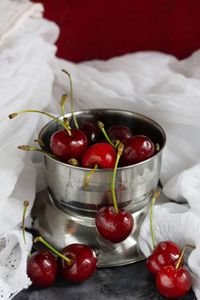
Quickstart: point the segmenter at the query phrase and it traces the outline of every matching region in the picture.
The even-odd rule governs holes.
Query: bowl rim
[[[156,157],[161,154],[166,144],[166,135],[164,130],[160,124],[155,121],[151,118],[146,116],[146,115],[133,111],[126,110],[122,109],[100,108],[96,108],[92,109],[86,109],[75,111],[74,112],[75,116],[83,113],[100,112],[110,112],[108,111],[115,112],[121,112],[128,113],[132,115],[135,115],[144,119],[150,122],[154,125],[158,127],[162,134],[163,138],[163,142],[162,146],[159,150],[159,151],[149,158],[142,161],[141,162],[126,166],[116,168],[119,170],[123,170],[138,167],[136,166],[143,165],[143,164],[152,160]],[[57,163],[63,166],[77,169],[89,172],[92,168],[86,168],[79,166],[74,166],[61,161],[51,156],[47,153],[43,153],[43,155],[47,157]],[[38,135],[39,144],[42,149],[44,149],[44,148],[40,141],[42,141],[41,136],[44,130],[49,127],[49,125],[55,122],[55,120],[51,120],[42,127]],[[100,169],[97,168],[95,172],[108,172],[113,170],[112,168]],[[71,117],[72,113],[70,112],[65,114],[66,117]],[[58,116],[57,119],[62,120],[64,116]]]

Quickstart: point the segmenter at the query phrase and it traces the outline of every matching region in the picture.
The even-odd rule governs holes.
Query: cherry
[[[36,252],[29,257],[27,263],[27,274],[28,276],[31,280],[33,285],[38,288],[43,288],[47,287],[51,285],[55,282],[57,274],[57,260],[55,256],[51,253],[50,252],[45,250],[41,250]],[[22,231],[24,243],[26,244],[25,227],[25,218],[28,206],[29,206],[29,202],[28,201],[24,201],[23,206],[24,206],[22,220]]]
[[[100,235],[104,238],[114,243],[118,243],[121,242],[127,238],[131,232],[133,228],[134,222],[132,215],[128,212],[122,209],[119,210],[118,208],[115,191],[115,182],[117,166],[120,158],[124,148],[124,146],[121,142],[118,147],[117,157],[116,160],[113,172],[112,182],[111,189],[113,201],[113,206],[106,206],[102,207],[97,211],[95,219],[97,229]]]
[[[88,120],[89,121],[85,121],[80,124],[79,129],[83,131],[86,135],[88,139],[88,143],[90,144],[94,144],[100,141],[101,136],[101,132],[97,126],[95,122]]]
[[[78,283],[83,281],[87,279],[93,275],[96,270],[97,266],[97,258],[95,252],[89,247],[85,245],[81,244],[70,244],[72,245],[67,246],[62,250],[62,254],[68,257],[72,260],[72,264],[68,264],[63,260],[61,261],[60,268],[61,274],[63,278],[71,282]]]
[[[160,242],[149,257],[148,257],[146,262],[146,266],[149,271],[150,272],[156,275],[161,269],[163,266],[172,265],[170,266],[175,266],[179,257],[180,257],[181,251],[181,250],[174,242],[170,241],[162,241],[164,242]]]
[[[160,194],[160,192],[156,191],[153,196],[151,201],[149,217],[150,221],[150,229],[152,240],[153,247],[154,249],[151,255],[147,258],[146,262],[146,266],[149,271],[155,275],[160,271],[163,266],[165,266],[170,265],[175,266],[181,254],[181,250],[176,243],[175,243],[171,241],[163,241],[156,245],[155,234],[153,228],[153,209],[154,205]]]
[[[123,141],[125,148],[120,161],[121,166],[126,166],[134,164],[145,160],[151,157],[155,152],[155,146],[151,140],[146,136],[142,135],[136,135],[126,139]]]
[[[173,266],[169,265],[169,266],[162,267],[160,271],[157,273],[156,280],[156,285],[161,295],[167,298],[172,299],[178,298],[184,296],[190,290],[192,282],[191,280],[191,276],[188,270],[183,267],[181,267],[177,269]]]
[[[69,122],[67,118],[64,118],[63,121],[57,118],[56,118],[50,114],[49,113],[38,110],[21,110],[23,111],[16,112],[9,115],[9,118],[12,119],[19,115],[19,114],[32,112],[35,113],[39,113],[48,116],[53,119],[61,125],[64,129],[65,130],[60,130],[53,133],[50,140],[50,146],[51,150],[56,157],[65,162],[72,158],[77,159],[81,158],[88,145],[88,141],[86,135],[81,130],[75,129],[71,129],[69,126]],[[45,150],[42,151],[37,149],[36,148],[32,149],[28,145],[29,149],[27,147],[26,151],[33,151],[31,150],[44,152],[47,154],[49,153]],[[76,121],[75,115],[73,115],[74,117],[74,123],[75,121],[78,127],[78,125]]]
[[[117,243],[121,242],[127,238],[131,232],[133,228],[134,221],[132,215],[128,212],[122,209],[118,210],[117,214],[113,206],[105,206],[101,208],[97,211],[97,212],[95,220],[96,220],[96,226],[101,236],[110,241],[113,243]]]
[[[126,126],[118,125],[114,125],[110,127],[109,128],[107,131],[109,136],[113,143],[114,142],[115,144],[116,140],[122,141],[122,142],[126,139],[132,136],[132,133],[130,128]]]
[[[44,245],[54,253],[61,259],[59,262],[60,271],[64,279],[76,283],[81,282],[89,278],[96,271],[97,265],[97,257],[95,251],[86,245],[82,244],[72,244],[66,247],[60,252],[58,251],[40,236],[34,239],[34,242],[40,242]]]
[[[107,168],[113,168],[115,164],[116,156],[115,150],[113,148],[110,144],[106,143],[97,143],[95,144],[90,146],[85,152],[82,158],[82,167],[89,168],[93,168],[96,164],[100,168],[106,169]]]
[[[57,156],[58,158],[64,162],[67,162],[70,158],[80,159],[87,148],[88,144],[87,138],[85,134],[80,130],[76,129],[71,129],[69,132],[65,130],[56,131],[51,137],[50,142],[50,148],[53,154]]]
[[[187,246],[185,246],[181,253],[181,254],[175,266],[169,265],[162,267],[160,271],[157,273],[156,278],[156,285],[161,295],[166,297],[170,299],[178,298],[185,295],[190,289],[192,284],[192,281],[191,276],[188,270],[183,267],[180,267],[181,263],[182,263],[184,254]]]
[[[38,288],[43,288],[47,287],[51,285],[55,282],[57,274],[57,260],[55,256],[51,253],[49,251],[43,250],[42,251],[38,251],[33,254],[32,255],[28,260],[27,265],[27,274],[28,276],[31,280],[34,286]]]

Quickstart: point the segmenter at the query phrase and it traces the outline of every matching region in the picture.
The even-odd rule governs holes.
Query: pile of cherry
[[[83,182],[83,188],[87,190],[89,183],[89,179],[97,168],[113,170],[111,189],[113,204],[102,207],[97,211],[95,220],[98,233],[105,239],[113,243],[118,243],[124,241],[130,234],[133,230],[134,222],[132,214],[129,212],[118,208],[116,196],[115,181],[117,169],[118,165],[122,166],[126,166],[141,162],[153,156],[156,151],[156,147],[149,137],[142,135],[133,135],[131,129],[126,126],[116,124],[108,128],[107,133],[102,122],[97,119],[95,122],[83,120],[79,126],[73,110],[73,93],[71,75],[66,71],[63,72],[69,77],[70,87],[71,111],[72,120],[75,128],[70,128],[70,122],[65,115],[65,103],[68,96],[64,94],[61,99],[61,110],[62,118],[57,118],[48,113],[37,110],[24,110],[10,114],[8,118],[12,119],[23,113],[38,113],[46,115],[56,121],[63,128],[54,132],[50,138],[50,148],[51,152],[49,153],[44,149],[39,149],[26,145],[19,146],[18,148],[24,150],[38,150],[56,158],[65,163],[92,169],[86,176]]]
[[[25,110],[9,115],[10,120],[22,113],[31,112],[44,114],[53,119],[61,125],[63,129],[53,133],[50,139],[50,144],[51,154],[44,149],[38,149],[34,147],[25,145],[19,147],[19,149],[30,151],[39,151],[44,152],[65,163],[92,169],[86,178],[87,185],[90,177],[97,168],[108,169],[113,169],[111,189],[113,201],[113,205],[103,206],[97,211],[95,220],[98,233],[105,239],[113,243],[119,243],[123,241],[133,232],[134,226],[134,220],[132,214],[118,207],[116,198],[115,183],[116,174],[118,165],[122,167],[134,164],[145,160],[153,156],[157,150],[155,145],[147,136],[141,135],[133,135],[129,127],[116,124],[112,126],[106,131],[103,123],[97,120],[96,122],[86,121],[78,125],[73,109],[73,103],[72,84],[70,75],[67,71],[63,71],[68,75],[70,82],[71,110],[73,122],[76,128],[71,128],[68,120],[65,116],[65,112],[64,107],[67,96],[63,95],[61,102],[61,110],[63,118],[57,118],[45,112],[36,110]],[[37,251],[29,257],[27,265],[27,273],[35,287],[46,287],[54,283],[59,273],[65,280],[76,283],[82,282],[94,274],[98,265],[98,258],[95,252],[89,246],[81,244],[71,244],[59,252],[40,236],[34,238],[34,242],[40,242],[49,250],[43,250]],[[187,293],[191,286],[191,280],[190,273],[182,266],[184,252],[174,243],[170,241],[166,241],[157,245],[151,255],[147,260],[146,264],[149,271],[156,275],[156,285],[162,296],[170,298],[177,298]],[[25,241],[25,233],[24,218],[27,206],[26,201],[23,216],[23,235]],[[153,198],[154,203],[157,195],[156,193]],[[152,239],[155,245],[152,230]]]
[[[103,124],[100,122],[84,121],[78,129],[76,128],[65,130],[61,130],[56,132],[51,136],[50,147],[52,153],[63,162],[70,163],[73,159],[77,159],[77,165],[87,168],[92,168],[96,165],[100,168],[105,169],[114,168],[116,157],[116,150],[117,141],[123,142],[124,146],[124,150],[120,160],[120,166],[128,166],[145,160],[152,156],[155,152],[155,147],[152,141],[147,136],[141,135],[132,135],[131,129],[125,126],[119,125],[114,125],[109,127],[106,134]],[[100,129],[104,132],[108,142],[104,138],[101,133]]]
[[[69,120],[65,116],[65,104],[69,95],[64,94],[61,98],[61,102],[60,102],[62,118],[55,118],[52,114],[37,110],[25,110],[10,114],[8,118],[12,119],[22,113],[30,112],[43,114],[53,119],[62,126],[62,130],[58,130],[51,135],[50,144],[51,156],[68,164],[72,164],[86,168],[94,168],[95,164],[99,168],[107,169],[114,168],[116,157],[116,149],[121,141],[124,145],[124,149],[120,161],[120,166],[128,166],[145,160],[154,155],[156,151],[156,147],[149,137],[145,135],[139,135],[133,134],[130,128],[126,126],[115,124],[109,128],[108,127],[107,133],[104,128],[104,124],[98,120],[81,120],[81,124],[79,125],[73,110],[74,105],[73,96],[73,92],[71,76],[66,70],[61,70],[69,77],[70,87],[71,111],[72,120],[75,128],[71,128]],[[27,147],[23,149],[25,150],[31,149]]]

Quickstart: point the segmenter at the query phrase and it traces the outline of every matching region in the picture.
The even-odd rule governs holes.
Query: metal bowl
[[[71,242],[83,242],[91,245],[102,252],[102,254],[100,266],[107,266],[123,264],[138,260],[140,256],[137,248],[137,244],[138,226],[135,226],[135,230],[129,238],[120,244],[110,246],[108,242],[99,237],[95,225],[95,214],[98,208],[103,205],[112,204],[111,189],[112,170],[108,169],[97,169],[91,178],[89,186],[86,191],[83,187],[83,180],[90,170],[85,168],[72,166],[57,160],[48,155],[44,155],[44,159],[46,179],[51,202],[50,206],[52,210],[57,212],[54,216],[53,227],[47,215],[45,223],[49,225],[44,227],[44,210],[40,219],[37,223],[39,229],[43,228],[43,234],[47,236],[56,246],[61,247]],[[137,221],[137,225],[141,223],[141,219],[145,212],[148,202],[156,188],[158,184],[160,172],[162,151],[164,147],[166,139],[164,131],[159,124],[143,115],[133,112],[114,109],[93,109],[75,112],[78,121],[90,119],[103,121],[106,129],[112,125],[125,125],[132,129],[133,134],[143,134],[148,136],[154,143],[159,145],[159,150],[151,158],[139,163],[125,167],[121,167],[117,169],[116,182],[116,189],[118,205],[131,212]],[[40,145],[47,150],[50,150],[50,138],[53,133],[62,127],[58,123],[51,121],[43,127],[39,135]],[[59,214],[58,221],[63,224],[62,232],[68,233],[68,238],[65,237],[57,239],[51,238],[55,229],[55,219]],[[121,260],[114,255],[119,252],[119,247],[123,248],[125,252],[120,251]],[[76,228],[77,229],[68,231],[68,226]],[[72,122],[70,113],[65,115]],[[128,249],[128,258],[125,250]],[[70,239],[69,232],[72,232]],[[113,251],[108,250],[108,246]],[[47,233],[51,231],[51,235]],[[130,248],[134,246],[134,249]]]

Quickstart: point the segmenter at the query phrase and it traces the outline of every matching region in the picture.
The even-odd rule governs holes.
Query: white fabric
[[[0,100],[1,111],[0,156],[0,235],[8,240],[3,251],[4,255],[0,251],[0,271],[3,267],[5,272],[0,272],[0,295],[7,299],[30,284],[25,273],[25,260],[32,243],[24,245],[21,240],[21,231],[19,227],[22,214],[24,200],[28,199],[30,203],[29,212],[32,205],[36,191],[36,173],[32,163],[30,153],[26,155],[16,149],[17,145],[30,143],[35,138],[40,127],[45,123],[46,119],[36,114],[28,115],[23,115],[13,120],[8,120],[7,115],[12,112],[28,108],[45,109],[48,105],[48,110],[53,113],[59,114],[58,98],[69,89],[69,82],[60,69],[66,68],[72,76],[76,102],[76,108],[121,108],[143,113],[160,123],[166,131],[167,137],[167,143],[164,151],[161,175],[165,195],[177,201],[187,200],[190,205],[180,205],[173,203],[156,205],[154,211],[154,221],[157,241],[171,238],[182,246],[187,243],[194,244],[197,248],[190,254],[188,262],[194,276],[193,287],[198,299],[200,299],[200,256],[200,205],[199,201],[200,187],[200,166],[199,162],[200,146],[199,140],[200,136],[200,51],[195,52],[190,58],[180,61],[172,56],[154,52],[146,52],[127,55],[106,61],[94,61],[76,64],[55,58],[55,48],[54,43],[58,35],[58,29],[56,25],[41,18],[42,6],[28,1],[18,0],[0,0]],[[150,252],[151,241],[149,231],[148,215],[140,231],[140,247],[147,256]],[[16,266],[11,274],[5,264],[10,252],[14,249],[14,245],[18,245],[18,249],[23,255],[24,261]],[[8,274],[9,280],[4,277],[2,273]],[[20,275],[20,283],[14,280]]]
[[[65,75],[61,73],[59,69],[66,68],[72,74],[76,99],[76,108],[80,109],[91,108],[117,108],[126,109],[142,113],[152,118],[162,125],[167,135],[167,143],[163,155],[161,175],[161,180],[164,187],[163,191],[165,195],[174,200],[183,202],[188,201],[189,206],[170,203],[155,207],[154,221],[156,225],[156,237],[158,242],[162,240],[170,239],[176,242],[182,247],[187,244],[191,244],[197,247],[189,257],[188,263],[193,275],[193,288],[198,299],[200,299],[200,202],[200,117],[200,51],[196,51],[190,58],[180,61],[169,55],[152,52],[137,53],[115,58],[105,62],[99,61],[86,62],[77,65],[63,60],[54,61],[53,67],[56,75],[54,92],[57,99],[66,89],[67,81]],[[150,253],[151,242],[148,215],[141,229],[139,240],[140,248],[147,257]],[[50,107],[54,111],[58,111],[59,107],[54,105]]]
[[[23,202],[26,198],[30,203],[28,210],[28,215],[31,208],[35,197],[36,187],[36,171],[29,157],[23,152],[17,149],[18,145],[31,143],[34,138],[38,138],[36,132],[39,120],[41,116],[36,114],[28,115],[22,115],[14,120],[9,120],[7,116],[10,113],[25,108],[29,108],[45,109],[51,99],[53,78],[53,71],[49,65],[50,61],[55,55],[56,48],[53,44],[57,38],[58,34],[58,27],[54,24],[46,20],[42,19],[43,6],[40,4],[34,4],[28,1],[22,0],[0,0],[0,100],[0,120],[1,126],[0,143],[0,240],[6,239],[6,244],[3,244],[4,249],[0,252],[0,299],[10,299],[17,293],[24,288],[28,287],[31,283],[26,274],[26,265],[27,255],[31,249],[32,241],[31,237],[27,234],[28,241],[25,246],[22,240],[22,236],[20,225],[22,219],[23,207]]]

